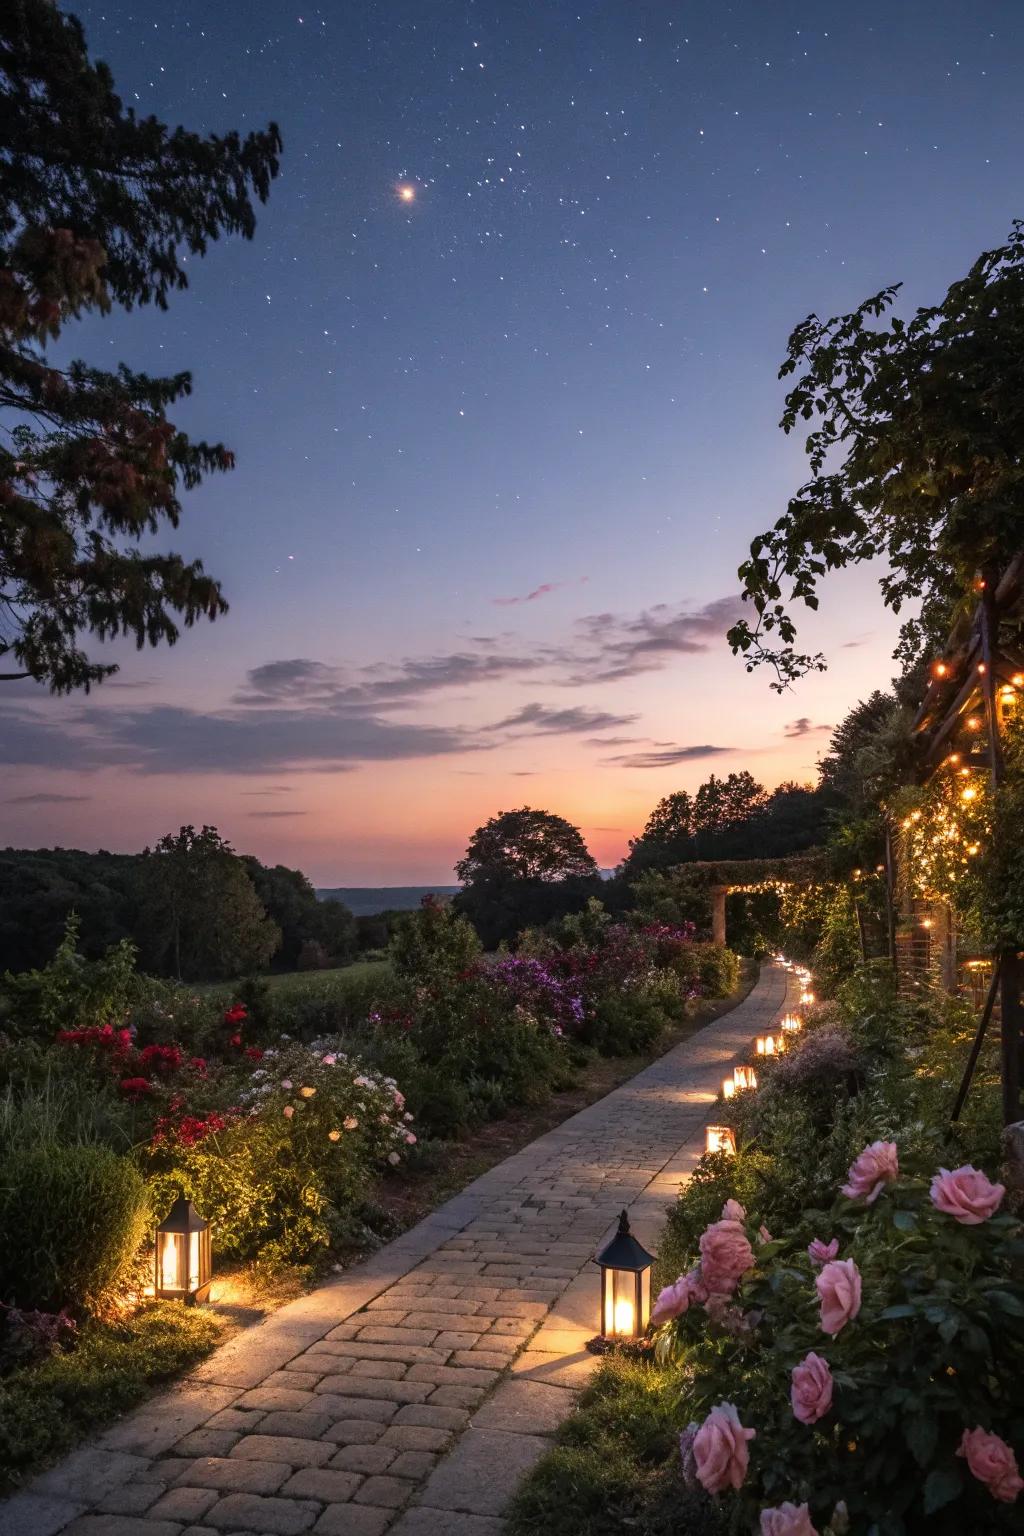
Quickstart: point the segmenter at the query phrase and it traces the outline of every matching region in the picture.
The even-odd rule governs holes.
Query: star
[[[415,200],[416,194],[416,188],[410,184],[400,184],[397,190],[398,197],[401,202],[407,203],[411,203]]]

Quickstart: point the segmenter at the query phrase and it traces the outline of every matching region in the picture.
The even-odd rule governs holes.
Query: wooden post
[[[1015,949],[1002,950],[1000,958],[1000,1008],[1003,1124],[1009,1126],[1021,1118],[1020,1090],[1021,1086],[1021,1050],[1024,1037],[1024,1010],[1021,999],[1022,965],[1020,957]]]
[[[889,957],[894,970],[896,966],[896,900],[895,883],[896,875],[891,823],[886,817],[885,846],[886,907]]]
[[[712,886],[711,890],[712,912],[712,937],[715,944],[724,947],[726,943],[726,899],[728,892],[728,888],[724,886]]]

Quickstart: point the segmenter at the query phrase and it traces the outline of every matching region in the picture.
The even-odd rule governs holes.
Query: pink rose
[[[731,1220],[722,1220],[707,1227],[699,1240],[702,1278],[710,1293],[732,1294],[742,1274],[753,1266],[754,1258],[752,1248],[741,1225]]]
[[[802,1361],[793,1368],[791,1375],[791,1402],[794,1415],[799,1422],[809,1426],[827,1415],[831,1409],[833,1397],[833,1377],[827,1362],[812,1351]]]
[[[746,1217],[746,1212],[744,1207],[737,1200],[729,1198],[723,1207],[721,1215],[722,1220],[738,1222],[742,1223]]]
[[[840,1191],[849,1199],[865,1199],[868,1204],[874,1203],[886,1183],[895,1180],[899,1175],[896,1143],[876,1141],[864,1148],[848,1171],[848,1183]]]
[[[781,1506],[762,1510],[760,1517],[760,1536],[818,1536],[816,1529],[811,1523],[808,1504],[795,1505],[786,1501]]]
[[[992,1496],[1000,1502],[1014,1503],[1024,1486],[1013,1450],[999,1435],[977,1427],[971,1430],[964,1430],[957,1454],[966,1458],[972,1475],[985,1484]]]
[[[697,1270],[692,1270],[687,1275],[678,1277],[674,1283],[660,1291],[650,1318],[652,1327],[684,1315],[692,1303],[706,1298]]]
[[[289,1119],[293,1117],[295,1112],[293,1105],[288,1105],[284,1107],[282,1112],[285,1117]]]
[[[815,1238],[808,1246],[807,1252],[812,1264],[818,1268],[837,1258],[839,1250],[839,1239],[832,1239],[827,1243]]]
[[[748,1441],[756,1437],[756,1430],[742,1427],[735,1405],[723,1401],[713,1408],[698,1430],[693,1442],[693,1452],[698,1480],[706,1491],[713,1494],[729,1488],[737,1491],[744,1481],[749,1465]]]
[[[1005,1193],[1005,1185],[994,1184],[981,1172],[968,1165],[951,1172],[943,1168],[931,1180],[930,1195],[932,1202],[939,1211],[952,1217],[963,1225],[977,1225],[990,1218],[998,1208]]]
[[[821,1306],[821,1324],[823,1331],[834,1337],[850,1321],[858,1315],[861,1307],[861,1275],[854,1260],[833,1260],[825,1265],[817,1277],[815,1283]]]
[[[759,1228],[758,1235],[761,1242],[766,1244],[773,1241],[772,1235],[763,1223]]]

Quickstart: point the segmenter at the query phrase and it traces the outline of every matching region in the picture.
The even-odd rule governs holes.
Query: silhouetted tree
[[[60,694],[101,681],[118,668],[91,661],[80,643],[84,633],[103,640],[130,633],[140,647],[178,639],[178,626],[227,611],[220,587],[196,561],[137,547],[166,525],[178,526],[181,488],[193,488],[209,472],[231,468],[233,457],[222,445],[192,441],[167,418],[167,410],[192,390],[189,373],[155,378],[122,365],[114,372],[78,361],[57,365],[47,357],[47,345],[82,314],[152,302],[164,309],[169,293],[187,286],[187,257],[200,256],[220,234],[253,235],[255,197],[263,201],[278,170],[280,139],[276,125],[252,134],[199,135],[136,116],[116,95],[108,67],[89,61],[81,25],[47,0],[6,0],[0,17],[0,408],[8,416],[0,440],[0,660],[17,664],[0,678],[32,677]]]

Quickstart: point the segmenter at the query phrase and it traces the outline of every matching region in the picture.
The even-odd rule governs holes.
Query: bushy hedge
[[[67,1307],[85,1311],[97,1304],[125,1273],[145,1236],[149,1221],[150,1206],[144,1182],[134,1163],[102,1146],[41,1143],[6,1146],[0,1178],[0,1300],[10,1305],[55,1313]]]

